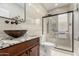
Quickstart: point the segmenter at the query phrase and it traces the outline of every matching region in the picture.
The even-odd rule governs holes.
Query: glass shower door
[[[73,52],[73,40],[72,29],[73,23],[72,25],[73,21],[72,23],[73,19],[72,18],[73,13],[71,12],[67,13],[65,13],[56,15],[48,16],[44,18],[43,19],[43,34],[46,34],[47,39],[46,40],[46,41],[51,43],[54,44],[57,49],[66,50],[64,51],[69,51]]]
[[[58,30],[57,34],[56,47],[57,48],[69,51],[72,51],[72,13],[66,13],[64,14],[58,15]]]
[[[57,38],[56,39],[57,35],[56,32],[58,31],[58,27],[57,23],[58,25],[58,20],[57,16],[52,16],[54,17],[47,17],[43,19],[43,35],[47,36],[46,37],[46,42],[49,42],[55,45],[56,47],[56,42],[55,42]]]
[[[54,17],[48,17],[47,30],[48,37],[47,41],[51,42],[52,43],[56,46],[57,35],[58,29],[58,17],[56,16],[52,16]]]

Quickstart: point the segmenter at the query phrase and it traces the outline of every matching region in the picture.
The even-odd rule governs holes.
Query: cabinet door
[[[36,46],[31,49],[30,50],[30,56],[39,56],[39,45]]]
[[[23,53],[18,56],[29,56],[30,52],[29,54],[29,50],[27,51],[26,51]]]

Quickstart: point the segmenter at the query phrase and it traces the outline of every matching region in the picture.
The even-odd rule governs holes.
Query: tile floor
[[[75,56],[79,56],[79,41],[78,40],[74,40],[74,54]]]
[[[57,49],[56,49],[52,46],[48,46],[40,45],[40,56],[79,56],[79,41],[75,40],[74,41],[74,53],[61,50]]]
[[[40,49],[40,56],[72,56],[73,54],[73,53],[60,50],[54,48],[53,46],[53,49],[51,45],[51,47],[45,46],[41,46]]]

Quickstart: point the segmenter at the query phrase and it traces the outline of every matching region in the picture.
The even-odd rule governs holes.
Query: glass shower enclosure
[[[73,33],[74,29],[73,23],[74,24],[73,18],[74,20],[73,15],[74,17],[73,11],[69,11],[69,12],[60,13],[60,14],[49,15],[42,17],[42,33],[44,36],[45,34],[47,38],[46,41],[51,43],[55,45],[55,48],[67,51],[72,52],[74,51],[74,31]]]

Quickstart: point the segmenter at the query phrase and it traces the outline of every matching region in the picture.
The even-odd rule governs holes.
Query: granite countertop
[[[38,36],[27,36],[29,37],[24,37],[12,39],[13,40],[7,39],[0,40],[0,49],[2,49],[16,44],[21,43],[25,41],[27,41],[37,37],[40,37]]]

